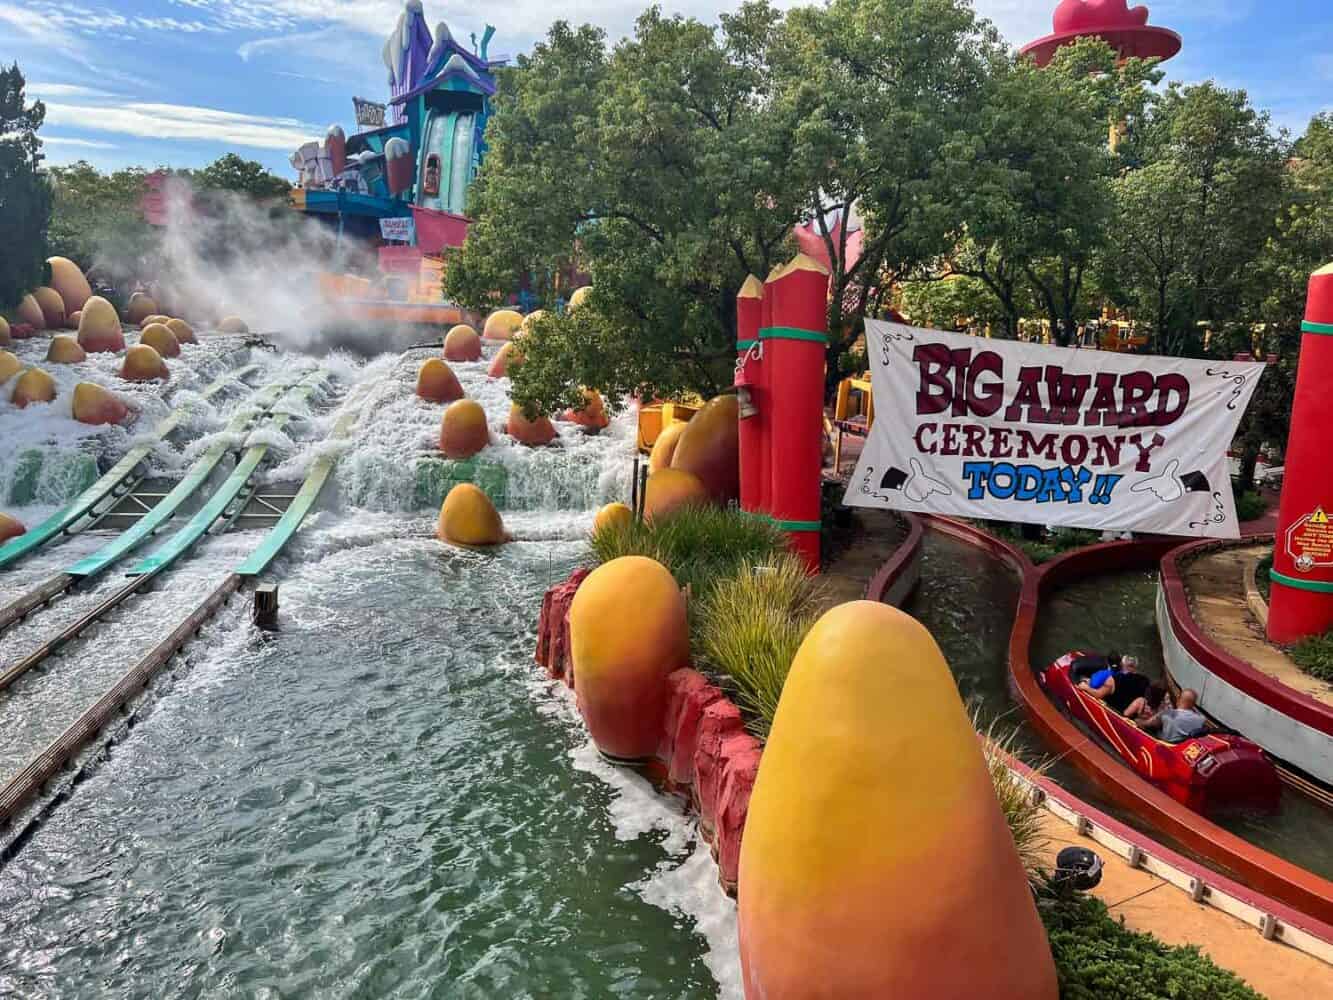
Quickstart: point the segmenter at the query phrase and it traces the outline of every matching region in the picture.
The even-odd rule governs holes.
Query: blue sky
[[[403,4],[397,0],[0,0],[0,62],[18,60],[29,82],[29,94],[47,102],[48,118],[42,133],[50,163],[86,159],[105,169],[131,164],[197,166],[233,150],[289,177],[288,155],[303,139],[322,136],[328,125],[340,122],[351,134],[352,95],[383,101],[387,88],[379,51]],[[1270,110],[1276,123],[1300,132],[1314,113],[1333,109],[1333,1],[1320,0],[1159,0],[1150,4],[1153,23],[1176,29],[1184,38],[1184,52],[1166,66],[1168,78],[1191,82],[1211,78],[1226,86],[1247,88],[1254,103]],[[615,36],[627,33],[643,0],[582,0],[565,4],[527,0],[424,0],[427,23],[448,22],[456,37],[465,38],[488,20],[498,28],[491,54],[524,52],[556,17],[598,23]],[[974,0],[978,11],[992,19],[1015,46],[1049,32],[1054,0]],[[663,7],[710,20],[737,0],[665,0]]]

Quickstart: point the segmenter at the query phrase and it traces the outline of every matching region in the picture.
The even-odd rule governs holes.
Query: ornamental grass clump
[[[732,509],[706,508],[687,508],[651,521],[635,520],[625,525],[610,525],[593,533],[590,544],[598,564],[627,555],[640,555],[655,559],[667,567],[682,587],[689,587],[692,598],[701,599],[718,580],[732,576],[743,562],[765,563],[787,551],[785,535],[769,521]]]
[[[994,719],[983,729],[975,712],[972,723],[982,735],[983,752],[997,799],[1004,815],[1020,859],[1031,881],[1036,884],[1043,878],[1042,857],[1048,841],[1041,828],[1042,806],[1034,799],[1030,786],[1009,765],[1016,760],[1028,765],[1037,774],[1044,773],[1049,764],[1035,764],[1024,759],[1024,754],[1016,743],[1018,729],[1002,730]]]
[[[746,559],[730,576],[717,580],[699,603],[695,620],[696,650],[708,666],[724,675],[753,732],[766,739],[785,682],[798,649],[822,611],[823,587],[808,575],[802,560],[786,552],[764,561]]]

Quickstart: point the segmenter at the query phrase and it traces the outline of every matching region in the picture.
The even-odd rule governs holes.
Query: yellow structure
[[[49,345],[46,360],[53,363],[66,364],[84,362],[88,355],[73,336],[62,334],[52,338]]]
[[[624,528],[633,522],[633,512],[630,507],[623,503],[614,502],[604,505],[595,516],[593,526],[594,533],[604,530]]]
[[[180,353],[180,345],[173,330],[166,325],[159,323],[152,323],[143,328],[139,343],[148,345],[158,352],[162,357],[178,357]]]
[[[104,298],[94,295],[87,300],[81,312],[77,336],[80,345],[89,353],[114,353],[124,349],[125,343],[119,317],[113,305]]]
[[[11,395],[11,402],[20,409],[25,408],[32,403],[53,401],[56,397],[56,389],[54,381],[48,373],[36,368],[32,368],[23,372],[15,382]]]
[[[167,366],[157,351],[147,344],[138,344],[127,350],[120,374],[122,378],[128,381],[150,381],[168,378]]]
[[[490,498],[478,487],[470,483],[459,483],[452,488],[444,500],[438,520],[437,537],[442,541],[465,546],[491,546],[500,544],[508,540],[501,518]]]
[[[489,431],[484,410],[475,400],[462,399],[448,405],[441,420],[440,448],[446,457],[453,459],[469,458],[481,451],[489,444]]]
[[[699,477],[685,470],[674,468],[664,468],[650,474],[645,487],[643,515],[647,521],[687,507],[709,506],[711,499],[708,488]]]
[[[688,422],[704,403],[697,396],[686,400],[662,402],[640,406],[638,414],[637,439],[638,450],[645,455],[650,453],[660,433],[666,428],[677,422]]]
[[[523,322],[523,316],[515,310],[507,309],[501,309],[490,314],[486,319],[483,330],[483,338],[490,340],[510,340],[521,329]]]
[[[860,437],[867,437],[875,419],[873,388],[868,374],[842,380],[839,384],[836,397],[833,425],[834,431],[834,472],[840,474],[842,441],[844,433]]]

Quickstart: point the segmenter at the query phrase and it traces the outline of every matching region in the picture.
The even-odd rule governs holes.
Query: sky
[[[0,0],[0,63],[18,62],[28,81],[28,97],[44,100],[48,115],[41,133],[50,164],[85,159],[105,170],[128,165],[193,167],[233,150],[291,179],[290,152],[336,123],[353,133],[352,95],[384,102],[388,84],[379,52],[403,5],[397,0]],[[1167,79],[1194,83],[1206,79],[1247,90],[1254,104],[1271,112],[1274,123],[1300,134],[1314,113],[1333,110],[1333,3],[1328,0],[1159,0],[1151,4],[1151,23],[1177,30],[1185,39],[1182,53],[1166,65]],[[427,23],[446,21],[457,39],[481,32],[487,19],[498,28],[489,50],[492,55],[526,52],[556,18],[599,24],[614,38],[630,32],[635,14],[649,1],[423,0]],[[973,0],[1015,47],[1049,32],[1055,0]],[[664,9],[711,21],[740,0],[662,0]],[[804,0],[775,0],[781,6],[794,6]]]

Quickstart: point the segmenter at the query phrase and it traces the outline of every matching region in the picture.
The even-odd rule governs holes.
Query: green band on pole
[[[1333,323],[1319,323],[1307,320],[1302,322],[1301,328],[1304,332],[1327,335],[1333,335]]]
[[[755,340],[737,340],[736,345],[736,349],[739,351],[747,351],[754,346],[759,341]]]
[[[1291,588],[1320,593],[1333,593],[1333,582],[1305,580],[1289,577],[1270,568],[1269,572],[1270,580]]]
[[[773,519],[773,523],[779,528],[785,531],[794,532],[816,532],[821,530],[822,526],[820,521],[802,521]]]
[[[786,339],[815,342],[827,345],[828,340],[827,333],[783,326],[777,327],[760,328],[759,335],[759,340]]]

